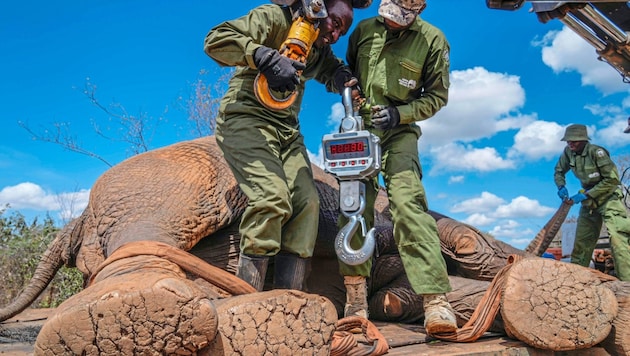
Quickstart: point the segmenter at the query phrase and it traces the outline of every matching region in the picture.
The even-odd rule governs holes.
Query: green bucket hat
[[[585,125],[579,124],[572,124],[567,127],[564,135],[561,141],[589,141],[590,139],[587,134],[587,129]]]

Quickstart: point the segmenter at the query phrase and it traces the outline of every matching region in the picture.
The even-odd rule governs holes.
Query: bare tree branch
[[[154,134],[159,126],[158,123],[164,120],[161,115],[157,120],[151,120],[146,112],[140,112],[139,116],[129,114],[125,107],[119,103],[114,102],[107,106],[103,105],[98,99],[96,95],[96,85],[91,82],[88,77],[83,90],[83,93],[90,101],[95,106],[108,115],[109,121],[120,127],[114,137],[108,135],[104,132],[112,130],[108,127],[104,130],[93,119],[92,124],[96,133],[105,139],[111,141],[122,142],[128,145],[132,155],[148,151]],[[165,110],[164,114],[169,111]]]
[[[168,111],[168,106],[161,116],[156,119],[151,118],[145,111],[136,115],[130,114],[123,105],[115,101],[108,105],[104,105],[97,97],[97,86],[87,78],[81,92],[93,105],[106,115],[107,121],[92,119],[91,122],[94,132],[104,140],[126,144],[129,157],[151,149],[151,142],[160,122],[165,120],[164,116]],[[178,97],[178,102],[187,114],[187,118],[193,125],[193,137],[200,137],[213,134],[220,101],[223,95],[232,71],[222,74],[209,85],[204,81],[207,71],[201,70],[197,79],[191,86],[187,98]],[[33,139],[58,145],[70,151],[98,159],[110,167],[114,166],[101,155],[85,148],[71,132],[69,123],[52,123],[52,129],[44,128],[40,134],[25,122],[19,121],[18,125],[31,134]]]
[[[70,151],[98,159],[110,167],[114,166],[103,157],[95,153],[85,149],[78,143],[75,137],[71,135],[68,129],[69,124],[65,123],[54,123],[53,126],[54,130],[52,131],[45,129],[41,135],[35,132],[29,127],[27,123],[18,120],[18,125],[24,129],[32,135],[33,140],[35,140],[57,144]]]
[[[210,85],[203,79],[209,73],[205,70],[201,70],[195,82],[190,85],[191,90],[188,94],[187,99],[179,98],[180,106],[187,114],[188,120],[193,124],[192,133],[194,137],[201,137],[213,134],[216,126],[216,119],[221,99],[225,93],[227,83],[232,75],[232,71],[225,72],[219,75],[219,78]]]

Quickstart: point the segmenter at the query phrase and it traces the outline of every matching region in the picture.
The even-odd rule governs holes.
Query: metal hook
[[[342,212],[349,220],[347,224],[341,228],[335,240],[335,251],[340,261],[348,265],[358,265],[367,261],[373,254],[375,247],[375,229],[373,228],[366,232],[366,225],[362,214],[365,209],[366,202],[364,197],[360,197],[360,207],[357,211],[350,213],[343,211]],[[359,223],[362,228],[362,233],[365,238],[363,246],[355,251],[350,245],[350,241],[358,229]]]

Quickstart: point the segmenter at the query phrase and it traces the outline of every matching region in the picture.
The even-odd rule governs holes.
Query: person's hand
[[[277,50],[262,46],[254,52],[253,59],[258,69],[266,78],[270,89],[282,92],[293,92],[300,81],[298,70],[299,72],[305,68],[305,64],[282,55]]]
[[[392,129],[396,127],[400,124],[400,116],[398,110],[395,106],[386,106],[376,105],[372,107],[372,114],[371,121],[373,126],[378,129],[384,130],[388,130]]]
[[[335,87],[339,93],[342,93],[346,87],[355,87],[358,83],[358,78],[354,77],[350,69],[346,66],[341,66],[335,71],[334,76],[334,83]]]
[[[559,187],[559,188],[557,193],[560,199],[563,200],[563,201],[568,199],[569,198],[569,194],[567,188],[564,186]]]
[[[572,200],[574,204],[576,204],[580,203],[588,198],[589,197],[585,194],[586,193],[581,191],[571,197],[570,199]]]

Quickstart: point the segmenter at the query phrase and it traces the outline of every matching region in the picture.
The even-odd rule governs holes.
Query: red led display
[[[360,152],[364,152],[366,149],[366,144],[363,142],[351,142],[353,143],[338,144],[330,145],[330,149],[332,154],[351,153]]]

